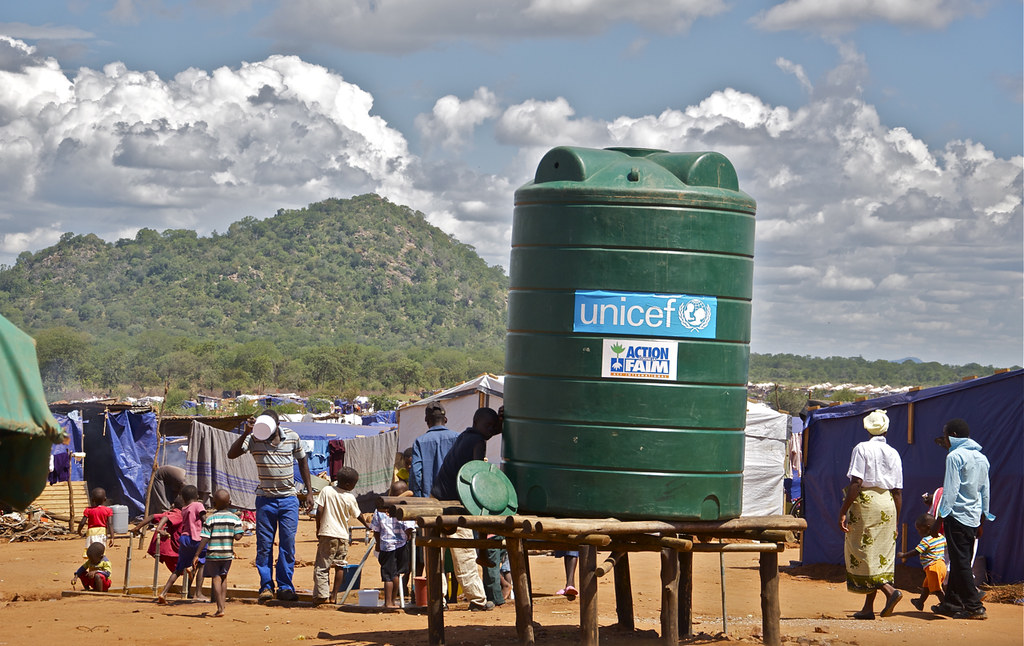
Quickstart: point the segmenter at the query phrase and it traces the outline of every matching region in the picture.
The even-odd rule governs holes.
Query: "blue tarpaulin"
[[[803,537],[803,562],[843,564],[843,536],[838,526],[843,487],[850,483],[846,476],[853,447],[868,438],[861,419],[874,409],[885,409],[891,422],[886,441],[901,454],[904,476],[903,507],[900,522],[900,551],[913,549],[919,539],[913,523],[917,516],[927,511],[919,496],[943,485],[945,451],[932,440],[941,435],[944,423],[953,418],[964,418],[971,428],[971,438],[978,442],[990,462],[991,511],[998,519],[986,525],[978,546],[978,555],[984,557],[993,584],[1024,582],[1024,550],[1020,549],[1019,531],[1024,525],[1024,369],[977,379],[813,411],[808,415],[803,490],[808,528]]]
[[[61,413],[55,413],[54,415],[58,422],[67,434],[70,442],[66,445],[54,445],[52,453],[59,451],[78,452],[84,452],[82,429],[80,421],[73,416],[69,416]],[[70,480],[75,481],[80,481],[84,480],[84,476],[80,462],[71,459],[70,468]]]
[[[128,507],[130,518],[144,513],[147,489],[157,445],[157,418],[154,412],[137,413],[128,411],[107,414],[106,431],[113,451],[116,476],[123,495],[120,501]]]
[[[397,415],[396,411],[392,410],[390,411],[381,411],[368,415],[361,416],[363,425],[383,424],[390,425],[397,425]]]

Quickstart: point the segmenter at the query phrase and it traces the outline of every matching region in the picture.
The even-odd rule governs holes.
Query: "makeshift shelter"
[[[765,404],[747,401],[744,465],[743,473],[742,517],[783,515],[785,465],[787,457],[787,440],[790,427],[790,416],[772,409]]]
[[[59,424],[47,407],[38,366],[34,339],[0,315],[0,423],[0,502],[15,509],[23,509],[37,497],[46,485],[52,444],[65,442],[67,437]]]
[[[50,406],[54,414],[73,421],[81,427],[81,445],[74,447],[75,452],[85,452],[83,475],[88,489],[102,487],[106,492],[109,504],[122,504],[128,507],[130,516],[134,517],[144,513],[146,491],[158,445],[157,432],[157,416],[149,406],[139,407],[102,401],[57,403]],[[78,430],[73,430],[72,435],[73,442],[78,442]]]
[[[439,401],[445,408],[448,421],[447,427],[458,432],[462,431],[471,426],[474,413],[478,408],[487,407],[496,410],[503,405],[503,377],[485,373],[473,379],[418,401],[402,407],[397,411],[398,427],[398,451],[411,447],[416,438],[427,430],[424,420],[426,405]],[[493,464],[501,464],[501,443],[499,438],[488,442],[486,458]]]
[[[805,432],[803,489],[805,516],[809,524],[802,543],[804,563],[843,563],[843,536],[838,527],[838,514],[843,498],[842,489],[850,483],[846,476],[853,446],[869,437],[862,426],[862,418],[874,409],[886,409],[890,422],[887,441],[902,457],[904,482],[899,551],[911,550],[919,539],[914,528],[914,518],[928,510],[919,497],[943,484],[945,451],[932,440],[942,435],[943,424],[954,417],[966,420],[971,428],[971,438],[980,444],[990,463],[991,509],[997,520],[986,525],[976,553],[984,558],[991,582],[1000,584],[1024,581],[1024,555],[1019,546],[1019,531],[1024,521],[1024,369],[942,386],[810,411]]]

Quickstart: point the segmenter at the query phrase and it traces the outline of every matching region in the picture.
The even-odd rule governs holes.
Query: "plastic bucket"
[[[427,580],[425,576],[414,577],[415,599],[416,606],[428,606],[427,584]]]
[[[111,521],[111,528],[114,534],[124,534],[129,531],[128,514],[128,510],[127,506],[121,505],[112,505],[111,507],[113,514]]]
[[[361,585],[361,573],[359,570],[359,566],[354,564],[350,564],[342,567],[341,571],[342,579],[341,589],[344,590],[349,588],[350,583],[354,578],[355,582],[352,586],[353,589],[358,589]]]

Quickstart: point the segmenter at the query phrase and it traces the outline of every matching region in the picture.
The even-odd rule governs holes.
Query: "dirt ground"
[[[302,641],[322,646],[400,646],[426,643],[427,616],[417,611],[388,612],[356,608],[344,610],[304,603],[260,605],[239,597],[228,604],[225,618],[212,618],[211,605],[183,600],[172,594],[170,606],[157,606],[149,596],[93,593],[68,595],[72,572],[80,565],[84,539],[75,537],[62,541],[0,543],[0,644],[69,644],[75,642],[178,645],[288,643]],[[856,621],[852,617],[863,599],[848,592],[837,568],[806,567],[785,571],[780,577],[783,640],[791,644],[878,646],[933,646],[938,643],[1024,644],[1024,606],[1005,603],[987,603],[988,621],[953,620],[914,610],[909,601],[921,571],[899,569],[897,583],[906,594],[893,617],[871,621]],[[694,554],[694,638],[680,643],[761,642],[757,555],[725,554],[726,630],[723,634],[719,554]],[[630,555],[636,630],[629,633],[616,628],[612,576],[600,578],[598,595],[601,644],[624,645],[660,644],[659,555],[652,553]],[[562,561],[549,556],[530,556],[535,592],[534,616],[538,644],[570,644],[578,642],[579,603],[553,594],[563,583]],[[445,613],[447,645],[516,644],[515,614],[512,602],[489,612],[469,612],[464,601]],[[236,545],[238,556],[228,576],[229,589],[255,590],[259,582],[253,563],[256,539],[247,536]],[[312,521],[304,519],[300,524],[295,582],[299,592],[310,592],[316,543]],[[154,560],[134,548],[130,586],[152,586]],[[123,588],[127,538],[119,538],[108,552],[115,570],[112,590]],[[379,587],[379,571],[372,556],[362,577],[362,588]],[[349,559],[356,563],[366,547],[362,543],[353,545]],[[781,564],[800,558],[794,549],[779,555]],[[160,585],[166,580],[167,570],[160,566]]]

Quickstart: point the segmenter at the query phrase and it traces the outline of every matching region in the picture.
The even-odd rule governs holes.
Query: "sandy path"
[[[83,541],[78,538],[64,541],[0,544],[0,644],[68,644],[88,640],[169,646],[205,644],[277,643],[302,641],[320,645],[409,645],[426,643],[425,614],[343,611],[304,604],[260,606],[246,601],[230,602],[225,619],[212,619],[210,605],[179,601],[162,608],[145,598],[114,595],[60,596],[70,588],[71,573],[80,565]],[[982,622],[958,621],[918,612],[908,603],[915,572],[906,570],[897,581],[907,596],[892,618],[867,623],[850,618],[862,599],[845,591],[845,583],[784,574],[780,578],[784,641],[791,643],[873,646],[957,644],[1024,644],[1024,606],[988,604],[989,620]],[[731,641],[760,642],[759,589],[756,555],[726,554],[727,636],[723,636],[718,554],[694,555],[694,613],[698,644]],[[612,577],[599,579],[599,619],[602,644],[657,644],[660,625],[659,560],[656,554],[631,555],[632,578],[637,631],[626,633],[616,628]],[[530,558],[537,590],[535,604],[538,644],[570,644],[578,641],[578,603],[550,594],[561,586],[562,561],[541,556]],[[517,644],[512,603],[486,613],[466,611],[464,602],[445,614],[447,644]],[[240,541],[228,585],[252,591],[259,583],[252,561],[256,541],[251,536]],[[315,544],[312,521],[300,522],[296,584],[301,591],[311,588]],[[137,548],[133,554],[132,586],[150,586],[154,562]],[[122,537],[109,552],[115,569],[114,588],[122,587],[127,542]],[[379,574],[372,557],[361,581],[364,588],[379,587]],[[795,550],[780,555],[781,564],[798,557]],[[354,545],[349,559],[361,557],[364,545]],[[160,568],[160,583],[166,579],[166,570]]]

